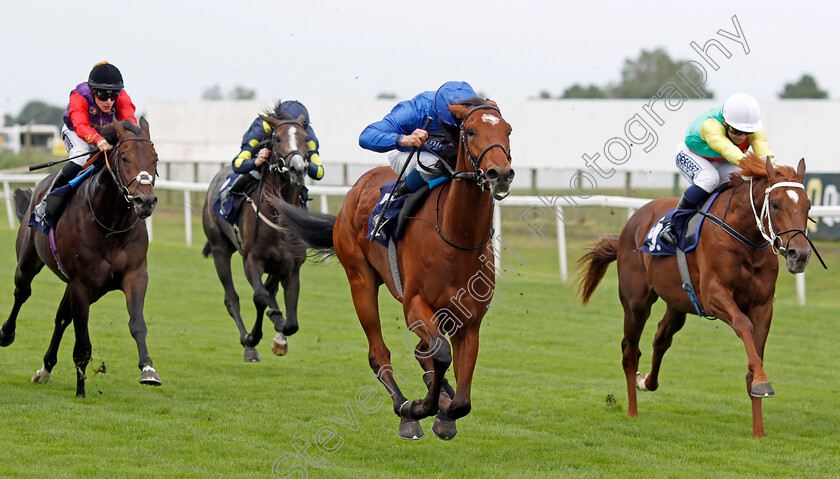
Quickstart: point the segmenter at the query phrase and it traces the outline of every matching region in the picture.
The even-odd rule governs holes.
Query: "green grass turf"
[[[411,442],[396,438],[398,419],[368,367],[366,340],[355,316],[343,270],[336,262],[303,265],[299,332],[290,338],[289,356],[276,358],[269,349],[272,332],[267,322],[258,363],[244,364],[235,326],[223,306],[223,292],[210,260],[200,255],[204,240],[199,221],[194,224],[193,247],[185,248],[180,212],[162,209],[155,214],[154,238],[149,255],[150,284],[145,307],[150,352],[164,384],[156,388],[139,385],[135,343],[129,335],[123,293],[113,291],[91,308],[90,330],[93,352],[85,400],[75,400],[75,375],[72,364],[73,329],[69,328],[50,384],[31,384],[30,377],[41,365],[63,285],[46,269],[33,282],[34,293],[20,313],[15,344],[0,351],[0,477],[302,477],[301,470],[311,477],[717,477],[838,477],[840,469],[840,377],[836,367],[840,324],[837,320],[840,250],[833,242],[819,245],[832,270],[823,271],[815,260],[807,272],[808,306],[796,306],[794,276],[782,272],[778,284],[775,316],[766,351],[765,367],[778,396],[763,403],[767,439],[752,439],[749,401],[745,391],[746,355],[742,344],[726,324],[690,317],[663,361],[659,391],[639,394],[639,419],[629,419],[621,360],[622,317],[614,265],[586,309],[574,299],[572,287],[559,281],[555,242],[540,243],[518,225],[516,212],[504,213],[504,236],[526,260],[498,284],[499,306],[485,318],[472,393],[473,411],[458,422],[459,434],[452,442],[439,441],[431,431],[432,418],[421,421],[427,437]],[[411,399],[423,395],[421,372],[403,341],[406,328],[399,305],[382,290],[382,325],[395,368],[407,377],[402,390]],[[569,227],[570,262],[600,233],[619,230],[624,210],[584,209]],[[15,233],[0,226],[0,304],[7,312],[12,305]],[[238,255],[233,266],[247,327],[253,324],[254,309]],[[643,337],[642,371],[649,370],[650,342],[663,308],[658,303]],[[356,400],[375,390],[365,413]],[[105,374],[90,375],[102,362],[108,367]]]

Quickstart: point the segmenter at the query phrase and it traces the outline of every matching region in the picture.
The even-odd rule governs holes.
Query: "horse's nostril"
[[[499,174],[497,170],[494,168],[490,168],[485,174],[486,178],[491,181],[495,181],[499,179]]]

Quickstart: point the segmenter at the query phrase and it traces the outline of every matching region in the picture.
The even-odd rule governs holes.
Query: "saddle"
[[[391,200],[386,211],[382,212],[387,202],[387,197],[391,192],[397,180],[392,180],[381,186],[379,201],[372,211],[368,223],[368,239],[379,241],[382,245],[388,245],[389,239],[398,240],[403,234],[408,223],[408,219],[420,206],[431,191],[431,187],[427,184],[415,192],[405,194]],[[380,215],[384,215],[377,235],[373,233]]]
[[[83,171],[78,175],[66,184],[48,193],[46,199],[47,203],[55,202],[58,206],[54,207],[47,207],[45,213],[45,219],[43,223],[35,216],[34,207],[27,225],[37,227],[46,234],[55,229],[66,202],[80,184],[91,175],[92,172],[99,167],[95,166]],[[56,212],[54,216],[50,213],[51,209]]]
[[[229,191],[232,186],[234,181],[239,175],[236,173],[230,173],[221,188],[211,209],[231,225],[236,225],[245,200],[259,183],[259,181],[254,181],[247,185],[242,192],[231,192]]]
[[[646,236],[642,245],[636,251],[641,251],[648,254],[659,256],[673,256],[677,254],[676,247],[678,245],[685,253],[697,247],[700,232],[705,216],[698,212],[707,213],[721,191],[717,191],[701,205],[698,210],[678,210],[672,209],[667,211],[660,220],[653,225]],[[670,228],[677,240],[676,245],[662,240],[661,234],[670,217]]]

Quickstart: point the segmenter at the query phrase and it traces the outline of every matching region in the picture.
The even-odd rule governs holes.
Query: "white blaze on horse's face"
[[[500,120],[497,116],[490,114],[487,113],[483,114],[481,118],[485,123],[489,123],[494,126],[500,122]]]
[[[787,194],[791,199],[794,203],[794,204],[798,204],[799,199],[799,195],[795,192],[791,190],[787,190]]]
[[[293,126],[290,126],[287,131],[288,137],[289,147],[289,151],[300,150],[297,144],[296,139],[297,131],[297,127]]]

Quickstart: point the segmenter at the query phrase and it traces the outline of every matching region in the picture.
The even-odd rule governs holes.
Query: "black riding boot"
[[[41,202],[36,206],[35,211],[36,218],[40,221],[45,221],[45,216],[48,211],[50,218],[57,219],[63,208],[65,200],[67,196],[58,197],[51,194],[55,190],[67,184],[79,174],[83,170],[82,166],[72,162],[66,164],[58,173],[54,178],[53,181]]]
[[[231,186],[229,190],[230,193],[241,193],[245,191],[249,184],[257,180],[250,173],[246,173],[244,174],[240,174],[234,181]]]
[[[677,241],[676,237],[671,227],[671,219],[670,217],[664,220],[664,226],[660,235],[660,237],[663,241],[672,245],[676,245]],[[690,209],[694,210],[699,207],[693,203],[683,195],[680,200],[675,210],[675,214],[677,210],[686,210]]]

